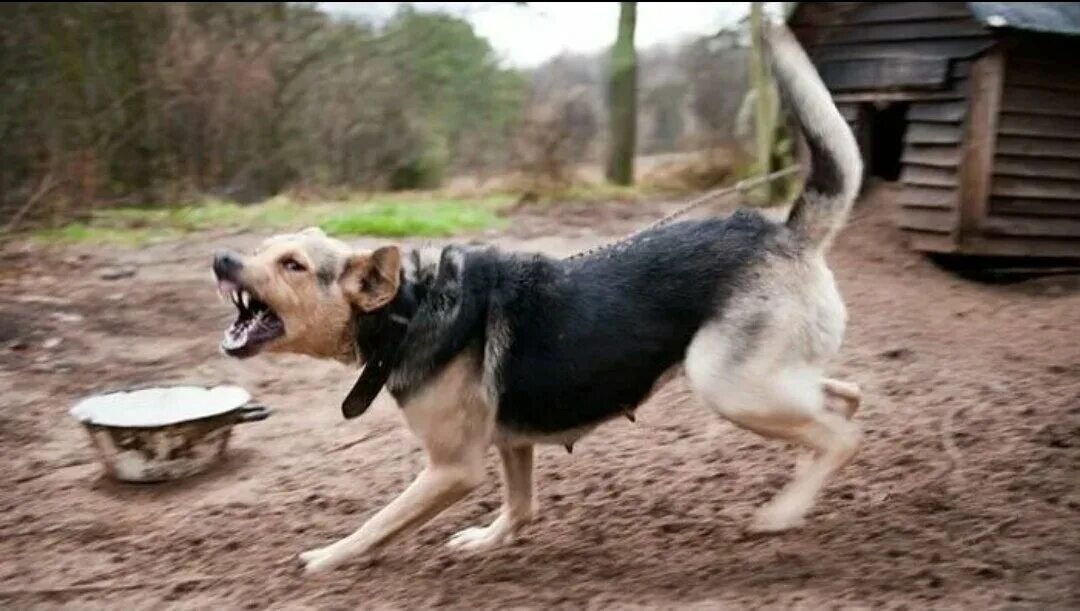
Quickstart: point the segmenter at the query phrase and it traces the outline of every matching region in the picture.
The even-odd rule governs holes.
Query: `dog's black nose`
[[[229,252],[217,252],[214,257],[213,269],[218,279],[231,279],[236,272],[243,266],[238,257]]]

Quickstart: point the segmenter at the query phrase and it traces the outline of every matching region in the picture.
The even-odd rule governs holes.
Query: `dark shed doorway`
[[[868,174],[890,182],[899,180],[903,168],[902,159],[906,132],[908,126],[907,115],[909,103],[877,103],[864,105],[860,114],[863,131],[863,148]]]

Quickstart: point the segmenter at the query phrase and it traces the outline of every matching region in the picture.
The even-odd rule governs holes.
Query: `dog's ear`
[[[392,301],[399,290],[401,262],[399,249],[395,246],[387,246],[378,249],[371,253],[359,253],[352,255],[346,263],[340,281],[344,293],[353,305],[363,311],[370,312],[379,309]]]

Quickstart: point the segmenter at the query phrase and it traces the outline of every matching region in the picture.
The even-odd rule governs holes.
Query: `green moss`
[[[498,226],[500,222],[493,209],[487,206],[450,201],[433,201],[424,203],[408,204],[380,203],[360,206],[355,210],[330,216],[318,224],[330,235],[366,235],[396,237],[411,236],[436,237],[448,237],[464,231],[477,230]]]
[[[97,211],[89,222],[72,223],[61,228],[37,231],[32,237],[41,241],[65,243],[105,243],[136,246],[176,238],[191,232],[228,229],[275,229],[286,230],[318,225],[332,235],[346,235],[446,237],[465,232],[502,226],[496,211],[513,200],[508,197],[453,199],[412,194],[385,196],[375,200],[352,200],[316,203],[298,203],[287,198],[275,198],[259,205],[243,206],[231,202],[207,201],[196,205],[176,207],[118,208]]]
[[[100,227],[79,223],[75,223],[56,229],[48,229],[35,231],[31,237],[39,242],[65,244],[116,244],[128,246],[141,246],[178,237],[180,233],[167,228],[120,228]]]

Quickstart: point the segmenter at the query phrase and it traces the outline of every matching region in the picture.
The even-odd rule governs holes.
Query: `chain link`
[[[725,197],[734,193],[743,193],[762,184],[768,183],[798,171],[801,166],[793,165],[766,175],[742,180],[732,186],[715,189],[693,199],[680,208],[649,225],[617,241],[594,247],[569,256],[564,260],[574,260],[617,249],[644,233],[666,225],[696,209],[719,198]]]

